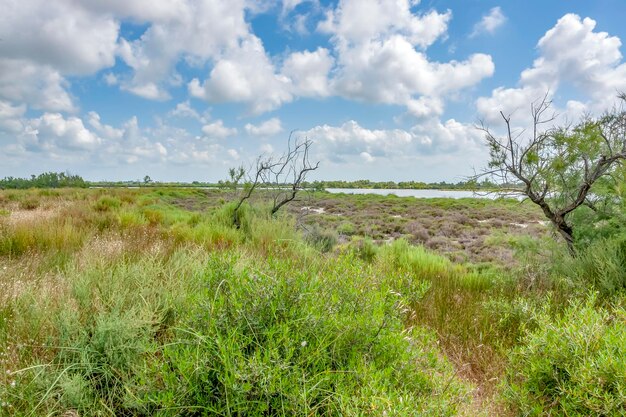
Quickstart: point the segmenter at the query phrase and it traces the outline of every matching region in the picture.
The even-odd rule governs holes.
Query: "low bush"
[[[503,392],[510,405],[519,415],[532,416],[623,416],[626,409],[626,326],[626,310],[619,308],[609,309],[594,307],[595,296],[584,302],[574,302],[559,318],[545,312],[537,315],[537,329],[528,334],[520,347],[514,350]]]
[[[31,196],[25,196],[27,197],[20,201],[19,205],[20,209],[27,210],[33,210],[37,209],[40,205],[41,204],[39,199],[35,197]]]
[[[155,362],[145,378],[154,381],[142,395],[147,407],[165,416],[194,412],[218,415],[268,415],[272,416],[361,415],[417,416],[435,412],[440,416],[455,415],[458,404],[464,401],[464,388],[455,381],[451,367],[437,357],[433,338],[422,330],[403,331],[403,300],[392,293],[386,283],[378,281],[349,256],[333,260],[333,266],[324,273],[304,270],[296,264],[283,260],[272,262],[268,271],[247,267],[247,260],[231,256],[211,256],[206,272],[205,292],[194,296],[193,307],[175,335],[178,341],[163,348],[162,359]]]
[[[330,252],[334,248],[337,243],[338,239],[336,233],[333,231],[323,229],[317,226],[311,226],[306,230],[304,235],[307,242],[322,252]]]
[[[106,196],[101,196],[94,204],[94,210],[101,212],[110,211],[116,209],[120,207],[122,203],[122,201],[116,197]]]

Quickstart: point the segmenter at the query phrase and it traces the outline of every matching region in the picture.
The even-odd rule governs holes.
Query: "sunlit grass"
[[[584,338],[561,317],[589,318],[614,327],[599,354],[610,352],[623,327],[624,245],[621,239],[597,242],[575,259],[561,247],[530,235],[506,234],[506,227],[493,229],[482,242],[493,250],[506,246],[516,253],[516,264],[455,262],[429,248],[430,234],[413,225],[413,234],[426,233],[421,245],[403,234],[386,243],[364,235],[357,207],[370,210],[372,201],[387,215],[369,229],[390,232],[409,223],[403,216],[413,203],[401,198],[335,197],[325,205],[329,218],[314,224],[301,221],[299,209],[269,217],[262,198],[240,211],[241,228],[232,227],[232,205],[227,192],[163,189],[0,191],[0,404],[0,415],[203,415],[439,415],[474,414],[478,406],[488,415],[510,413],[548,405],[538,400],[521,401],[517,393],[535,389],[534,365],[541,359],[540,342],[563,332]],[[468,231],[481,224],[488,202],[436,200],[418,203],[426,219],[443,214]],[[496,207],[507,226],[528,208],[502,201]],[[527,378],[520,382],[511,376],[509,355],[524,355],[513,365]],[[568,368],[579,369],[578,359],[601,361],[594,354],[567,357]],[[570,298],[586,298],[590,289],[600,291],[591,304],[570,304]],[[575,394],[596,393],[588,380],[580,380]],[[618,395],[608,398],[614,410],[626,401]],[[595,303],[603,306],[594,317]]]

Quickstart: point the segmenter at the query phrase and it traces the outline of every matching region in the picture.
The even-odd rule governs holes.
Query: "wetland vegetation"
[[[239,229],[231,225],[236,199],[230,191],[167,188],[115,189],[0,190],[0,415],[6,416],[351,415],[359,416],[480,415],[623,415],[626,395],[626,314],[623,292],[626,282],[626,240],[619,233],[593,239],[572,258],[534,205],[513,200],[419,199],[387,196],[304,193],[286,210],[270,216],[271,199],[261,191],[242,206]]]

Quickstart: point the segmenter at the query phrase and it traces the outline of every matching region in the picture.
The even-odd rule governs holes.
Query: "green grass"
[[[301,221],[299,206],[271,218],[261,197],[240,210],[241,228],[233,228],[229,192],[148,188],[139,190],[120,189],[0,191],[0,261],[0,416],[80,415],[85,416],[318,415],[322,416],[517,415],[619,415],[625,405],[623,357],[624,335],[624,244],[618,237],[595,241],[575,259],[545,234],[519,234],[507,225],[532,211],[526,206],[504,201],[491,204],[478,200],[441,200],[315,195],[327,213]],[[441,229],[440,239],[447,245],[467,234],[481,234],[486,249],[508,248],[516,263],[497,257],[480,263],[456,262],[449,252],[430,250],[428,220]],[[398,234],[387,244],[361,233],[369,217],[369,231]],[[417,244],[401,229],[412,223],[409,214],[419,220],[412,230],[429,236]],[[21,203],[36,197],[39,204],[30,210]],[[504,227],[477,222],[488,217]],[[454,228],[444,228],[448,218],[454,220]],[[589,291],[598,291],[588,302]]]

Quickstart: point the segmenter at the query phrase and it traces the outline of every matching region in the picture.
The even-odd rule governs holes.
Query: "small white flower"
[[[10,384],[10,385],[13,389],[16,385],[16,381],[12,381]]]
[[[302,341],[301,343],[301,347],[306,347],[307,345],[307,341]]]

